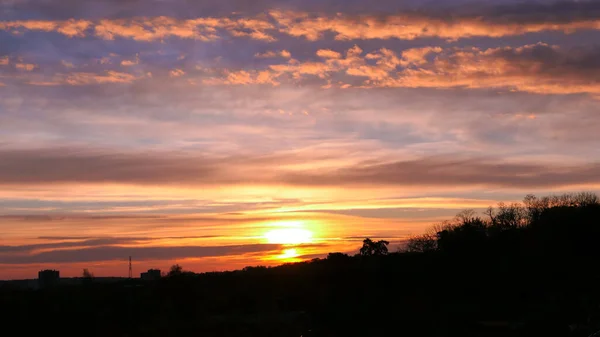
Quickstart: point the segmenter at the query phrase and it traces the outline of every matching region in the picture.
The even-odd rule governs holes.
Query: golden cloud
[[[367,15],[354,17],[341,15],[331,16],[318,16],[309,13],[286,11],[271,11],[270,15],[276,20],[280,32],[293,36],[305,38],[310,41],[320,40],[325,32],[332,32],[337,40],[397,39],[408,40],[435,37],[451,40],[474,37],[491,37],[495,38],[547,31],[559,31],[565,33],[569,33],[579,30],[589,29],[596,30],[600,29],[600,19],[584,19],[568,22],[506,22],[508,23],[486,21],[486,17],[465,17],[448,20],[427,16],[406,14],[384,17],[371,16]]]
[[[68,74],[64,79],[64,83],[71,85],[81,85],[98,84],[121,83],[131,83],[137,79],[137,77],[131,74],[113,71],[108,71],[102,74],[90,73],[85,73],[81,72]]]
[[[439,55],[431,62],[426,63],[417,68],[407,68],[390,77],[378,83],[373,83],[374,86],[405,87],[450,88],[506,88],[514,90],[542,94],[572,94],[579,93],[600,94],[600,83],[596,80],[600,74],[600,64],[591,56],[600,52],[591,50],[580,54],[567,52],[559,48],[540,43],[516,48],[509,47],[501,48],[492,48],[483,50],[474,48],[455,49]]]
[[[300,62],[294,58],[285,63],[270,65],[268,69],[259,72],[270,81],[258,81],[251,76],[252,72],[242,71],[227,74],[228,79],[220,80],[224,84],[250,84],[274,82],[285,74],[295,81],[301,81],[310,76],[326,80],[327,84],[319,84],[323,89],[332,87],[331,77],[335,74],[347,76],[345,81],[337,82],[340,87],[347,88],[352,86],[366,88],[383,87],[436,88],[494,88],[527,92],[539,94],[568,94],[585,93],[595,95],[600,94],[600,85],[596,79],[600,77],[600,62],[596,61],[600,56],[600,50],[586,50],[575,52],[544,44],[535,44],[515,48],[511,47],[482,49],[474,48],[455,48],[444,50],[438,47],[428,47],[404,50],[400,56],[394,51],[384,48],[372,52],[365,55],[360,47],[355,46],[346,51],[345,55],[332,50],[319,50],[316,54],[324,60]]]
[[[317,51],[317,56],[328,59],[338,59],[342,57],[341,53],[334,51],[330,49],[322,49]]]
[[[50,32],[54,31],[69,37],[81,37],[85,36],[85,31],[92,26],[92,22],[87,20],[80,20],[70,19],[72,20],[60,21],[28,20],[16,21],[10,21],[0,22],[0,30],[17,30],[21,29],[30,30],[34,30]]]
[[[60,21],[44,20],[25,20],[0,22],[0,29],[10,31],[31,30],[35,31],[56,32],[71,37],[84,37],[88,31],[101,39],[127,38],[139,41],[154,41],[174,37],[204,41],[212,41],[220,38],[221,30],[232,36],[272,42],[276,40],[273,34],[277,32],[311,41],[322,39],[326,33],[332,33],[337,40],[397,39],[406,40],[435,37],[450,40],[475,37],[489,37],[496,38],[548,31],[561,32],[566,34],[582,30],[600,30],[600,18],[581,15],[576,12],[563,18],[557,18],[557,14],[547,13],[546,17],[523,16],[506,19],[494,13],[485,13],[481,15],[465,16],[456,15],[446,19],[426,14],[408,13],[386,16],[365,15],[355,16],[341,14],[333,15],[294,11],[271,10],[267,14],[254,17],[203,17],[184,20],[166,16],[152,17],[139,17],[119,19],[103,19],[95,21],[73,19]]]

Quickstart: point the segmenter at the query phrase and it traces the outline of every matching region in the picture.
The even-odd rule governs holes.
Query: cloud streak
[[[0,185],[13,185],[83,183],[94,184],[111,183],[141,185],[188,185],[205,186],[238,184],[306,186],[450,186],[524,187],[533,188],[593,184],[600,184],[600,163],[573,165],[555,165],[550,166],[525,162],[503,163],[491,159],[477,158],[426,157],[410,160],[373,163],[358,163],[324,169],[300,170],[263,166],[274,159],[281,164],[297,162],[303,160],[294,156],[269,159],[258,157],[237,157],[219,158],[188,155],[170,155],[162,153],[126,154],[99,152],[98,153],[46,149],[42,150],[0,150],[0,158],[4,164],[0,165]]]
[[[247,245],[223,246],[194,246],[154,247],[130,247],[108,246],[76,249],[56,250],[25,255],[16,254],[4,255],[0,255],[0,264],[15,264],[20,265],[25,264],[48,263],[70,263],[91,262],[124,260],[129,256],[135,256],[137,260],[141,261],[152,260],[171,260],[185,258],[197,258],[221,256],[243,255],[253,253],[266,253],[279,250],[282,246],[273,244],[249,244]]]

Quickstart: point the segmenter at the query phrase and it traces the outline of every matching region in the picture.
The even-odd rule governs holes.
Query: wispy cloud
[[[276,251],[280,249],[281,245],[267,244],[247,244],[249,245],[225,246],[199,246],[143,247],[130,247],[108,246],[77,249],[55,250],[44,252],[24,255],[18,254],[4,255],[0,255],[0,264],[24,264],[47,263],[67,263],[92,262],[122,260],[129,256],[135,256],[137,260],[174,260],[180,258],[195,258],[221,256],[240,255],[251,253],[263,253]]]
[[[18,150],[0,151],[0,159],[7,164],[0,167],[0,183],[4,185],[26,184],[83,183],[99,184],[104,183],[167,185],[186,183],[191,185],[246,184],[270,185],[279,184],[305,186],[385,185],[394,186],[449,186],[530,187],[534,188],[567,185],[599,184],[600,178],[596,173],[600,164],[570,165],[555,164],[551,166],[526,162],[502,163],[483,158],[462,158],[426,157],[412,160],[384,162],[358,163],[316,170],[298,170],[282,168],[281,164],[299,162],[304,159],[295,157],[261,158],[231,156],[227,158],[203,157],[186,154],[174,155],[163,153],[134,153],[128,154],[99,152],[95,153],[61,149],[44,149],[40,150]],[[277,162],[279,166],[269,166]]]

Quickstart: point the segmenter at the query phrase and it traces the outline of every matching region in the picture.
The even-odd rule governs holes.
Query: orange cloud
[[[374,87],[447,88],[497,88],[542,94],[566,94],[585,93],[596,95],[600,94],[600,85],[596,80],[600,75],[600,64],[596,61],[600,55],[596,49],[570,51],[543,44],[536,44],[516,48],[510,47],[485,49],[469,48],[455,48],[443,50],[439,47],[428,47],[404,50],[400,56],[391,50],[383,48],[364,55],[363,50],[356,45],[346,51],[345,55],[332,50],[319,50],[315,53],[324,60],[300,62],[294,58],[285,63],[270,65],[268,69],[260,71],[243,71],[225,74],[229,78],[220,80],[221,84],[244,84],[269,83],[267,80],[258,81],[250,75],[260,73],[264,79],[281,79],[286,75],[297,82],[314,76],[328,82],[320,85],[323,89],[332,87],[331,77],[335,74],[347,76],[346,80],[337,83],[343,88],[356,87],[370,88]]]
[[[19,30],[17,29],[36,30],[50,32],[54,31],[69,37],[81,37],[85,36],[85,31],[92,26],[92,22],[87,20],[79,20],[71,19],[64,21],[55,21],[33,20],[11,21],[0,22],[0,30]]]
[[[234,71],[225,70],[224,77],[213,77],[203,80],[203,83],[209,85],[240,85],[263,84],[269,84],[275,86],[280,84],[277,80],[278,75],[268,70],[258,71],[251,70],[249,71],[244,70]]]
[[[0,65],[7,65],[9,64],[9,60],[8,56],[4,56],[6,57],[0,57]]]
[[[326,78],[333,72],[344,72],[349,75],[365,77],[376,80],[381,80],[389,76],[389,72],[397,67],[401,62],[394,52],[385,48],[373,53],[367,58],[362,56],[363,51],[359,46],[355,46],[346,51],[346,54],[343,58],[342,54],[331,50],[318,50],[316,55],[326,59],[322,62],[299,62],[296,60],[290,60],[289,64],[271,65],[270,69],[279,74],[287,73],[296,79],[300,79],[304,75],[314,75],[322,78]],[[368,58],[378,60],[373,64],[366,63]],[[350,85],[343,85],[347,88]]]
[[[94,35],[103,39],[110,40],[117,38],[127,38],[139,41],[154,41],[172,37],[210,41],[218,39],[217,29],[222,29],[234,36],[241,37],[248,37],[255,40],[274,41],[275,39],[265,31],[274,29],[272,24],[265,20],[248,18],[235,19],[223,18],[202,18],[183,20],[163,16],[150,18],[104,19],[94,22],[88,20],[46,21],[41,20],[9,21],[0,23],[0,30],[16,30],[21,29],[51,32],[53,31],[71,37],[85,37],[87,30],[93,31]]]
[[[185,75],[185,72],[181,69],[174,69],[169,72],[170,77],[179,77]]]
[[[446,20],[428,16],[409,14],[390,16],[384,18],[366,15],[355,17],[339,15],[335,16],[319,16],[308,13],[276,10],[269,13],[278,24],[280,32],[297,37],[303,37],[311,41],[320,40],[325,32],[333,32],[336,40],[396,39],[411,40],[418,38],[435,37],[452,40],[482,36],[494,38],[546,31],[560,31],[566,33],[586,29],[600,30],[600,19],[583,19],[570,22],[526,22],[522,23],[514,22],[494,22],[486,21],[485,17],[461,17],[451,20]]]
[[[223,28],[235,36],[248,36],[255,39],[273,41],[272,37],[262,31],[266,27],[271,28],[270,24],[266,24],[259,20],[246,19],[237,21],[224,18],[220,19],[206,18],[187,20],[182,20],[166,17],[156,17],[152,18],[106,19],[95,22],[87,20],[79,20],[73,19],[65,21],[28,20],[0,22],[0,29],[16,31],[22,29],[35,31],[56,32],[71,37],[84,37],[88,29],[92,30],[96,36],[110,41],[116,37],[129,38],[140,41],[149,41],[158,40],[170,37],[176,37],[209,41],[217,39],[216,28]]]
[[[28,81],[27,84],[37,86],[57,86],[62,84],[63,83],[52,81]]]
[[[95,36],[112,41],[115,37],[128,38],[140,41],[147,41],[158,40],[173,36],[181,38],[195,38],[201,40],[212,40],[213,34],[209,33],[204,35],[196,31],[194,25],[188,22],[181,22],[172,18],[162,17],[156,18],[123,19],[115,20],[100,20],[94,27]]]
[[[64,79],[64,83],[71,85],[81,85],[98,84],[121,83],[131,83],[137,79],[134,75],[127,73],[118,72],[114,71],[108,71],[103,74],[89,73],[72,73],[67,75]]]
[[[122,62],[121,60],[121,65],[124,66],[132,66],[138,64],[137,60],[134,61],[130,60],[123,60]]]
[[[31,71],[37,66],[34,64],[22,63],[18,63],[14,65],[16,66],[15,67],[20,70]]]
[[[317,56],[328,59],[337,59],[341,58],[341,54],[338,52],[334,51],[330,49],[322,49],[317,51]]]
[[[470,88],[505,88],[521,91],[542,94],[570,94],[579,93],[600,94],[600,85],[596,80],[600,75],[600,64],[589,61],[599,56],[593,51],[577,53],[565,51],[559,48],[543,44],[537,44],[514,48],[510,47],[481,50],[476,48],[455,49],[439,55],[431,62],[426,63],[415,69],[409,68],[403,70],[379,83],[374,83],[375,86],[449,88],[461,87]]]
[[[411,65],[421,65],[427,63],[426,57],[431,54],[443,52],[441,47],[425,47],[423,48],[414,48],[406,50],[402,52],[402,65],[406,66]]]
[[[443,19],[433,15],[405,13],[383,17],[372,15],[353,16],[340,14],[334,16],[330,15],[303,12],[272,10],[267,16],[247,17],[203,17],[185,20],[165,16],[116,19],[104,19],[96,21],[72,19],[63,21],[27,20],[0,22],[0,29],[9,31],[34,30],[59,33],[71,37],[84,37],[88,31],[103,39],[126,38],[142,41],[153,41],[173,37],[206,41],[212,41],[220,38],[220,29],[235,37],[247,37],[251,39],[271,42],[276,40],[272,33],[277,31],[294,37],[301,37],[311,41],[319,40],[327,33],[333,33],[335,40],[397,39],[408,40],[433,37],[451,40],[475,37],[489,37],[496,38],[548,31],[570,33],[581,30],[600,30],[600,19],[581,15],[576,11],[561,18],[555,13],[542,13],[548,17],[539,18],[529,14],[506,19],[493,12],[470,16],[456,15],[449,19]]]

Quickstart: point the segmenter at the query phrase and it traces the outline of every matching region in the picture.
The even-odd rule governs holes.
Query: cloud
[[[271,64],[268,69],[253,74],[262,74],[266,80],[259,81],[252,77],[253,72],[244,70],[226,74],[235,78],[219,81],[213,78],[214,82],[229,84],[253,84],[278,83],[288,80],[308,83],[316,77],[328,82],[320,84],[331,88],[331,78],[336,77],[341,88],[352,86],[366,88],[384,87],[425,88],[443,89],[448,88],[486,89],[492,88],[540,94],[600,94],[600,85],[597,80],[600,76],[600,48],[596,47],[566,49],[541,43],[517,47],[508,47],[481,49],[473,47],[455,48],[426,47],[407,49],[399,53],[386,48],[373,51],[365,55],[362,49],[356,45],[346,51],[345,55],[332,50],[318,50],[315,54],[322,59],[318,61],[309,60],[302,62],[292,58],[287,63]]]
[[[214,18],[210,17],[182,20],[170,17],[159,16],[157,17],[141,17],[118,19],[102,19],[95,21],[71,19],[66,21],[36,20],[5,21],[0,23],[0,29],[16,33],[27,31],[55,32],[72,38],[77,37],[95,36],[101,39],[110,40],[121,38],[147,42],[163,40],[169,38],[189,39],[203,41],[213,41],[220,38],[218,30],[222,30],[235,37],[247,37],[255,40],[272,41],[276,39],[265,31],[275,28],[272,24],[265,19],[255,18]]]
[[[130,256],[134,256],[137,261],[158,260],[171,260],[185,258],[193,258],[242,255],[253,253],[265,253],[280,250],[282,245],[270,244],[248,244],[246,245],[224,246],[177,246],[151,247],[153,246],[133,247],[107,246],[75,249],[58,250],[22,255],[24,254],[4,254],[0,255],[0,264],[25,264],[48,263],[68,263],[109,261],[123,260]]]
[[[18,76],[12,75],[8,76],[15,83],[19,83],[36,86],[82,86],[95,85],[118,84],[130,84],[141,78],[133,74],[112,70],[94,72],[73,72],[67,73],[57,72],[53,74],[34,74],[30,76]],[[32,64],[24,64],[20,66],[22,70],[31,72],[37,67]]]
[[[61,64],[66,68],[71,69],[71,68],[75,68],[75,65],[71,62],[63,60],[61,60]]]
[[[384,48],[377,52],[371,53],[371,59],[378,59],[375,65],[369,64],[362,56],[363,50],[356,45],[346,51],[345,58],[341,54],[330,50],[318,50],[316,55],[325,59],[321,62],[308,61],[306,62],[300,62],[294,59],[290,60],[287,64],[271,65],[270,68],[278,78],[283,74],[288,74],[295,79],[300,79],[305,75],[309,75],[316,76],[323,79],[330,77],[331,73],[342,72],[352,76],[360,76],[375,79],[381,79],[388,76],[389,72],[397,67],[400,63],[394,52]]]
[[[117,38],[126,38],[141,41],[148,41],[159,40],[171,37],[176,37],[186,39],[194,39],[208,41],[216,39],[214,28],[206,27],[203,29],[198,27],[197,22],[188,20],[181,21],[171,18],[161,17],[155,18],[142,18],[130,19],[108,20],[107,19],[101,20],[94,26],[94,34],[102,39],[111,40]]]
[[[137,60],[131,61],[133,60],[122,60],[121,63],[122,66],[132,66],[138,64],[138,61]]]
[[[405,66],[426,64],[429,61],[425,58],[431,54],[441,53],[444,50],[440,47],[424,47],[420,48],[415,48],[404,50],[402,53],[402,60],[401,65]],[[366,56],[369,58],[369,55]]]
[[[40,237],[37,239],[52,242],[48,242],[26,245],[4,246],[0,245],[0,256],[10,254],[35,254],[46,251],[55,250],[66,250],[75,248],[86,249],[100,247],[128,246],[134,246],[140,244],[147,244],[151,242],[157,242],[163,240],[169,240],[171,243],[175,241],[183,241],[193,239],[215,239],[220,237],[213,235],[204,235],[200,236],[185,236],[153,238],[149,237],[86,237],[64,236],[46,236]],[[132,218],[143,219],[143,217],[134,217]]]
[[[247,173],[252,171],[250,166],[271,161],[271,159],[233,157],[227,158],[192,156],[181,154],[156,153],[152,154],[123,154],[70,149],[42,150],[0,150],[0,157],[3,163],[0,167],[0,181],[7,184],[32,182],[43,183],[61,183],[72,182],[105,183],[109,182],[143,184],[165,183],[184,184],[203,181],[207,183],[211,180],[223,182],[227,180],[234,182],[241,178],[240,174],[235,173],[239,166],[249,165]]]
[[[169,74],[170,77],[179,77],[185,75],[185,72],[181,69],[174,69],[170,71]]]
[[[346,184],[355,185],[423,186],[474,186],[520,188],[538,188],[600,183],[600,176],[597,172],[600,167],[600,163],[593,163],[582,165],[558,165],[548,166],[532,163],[500,163],[492,160],[465,158],[439,158],[433,157],[405,161],[401,161],[373,164],[366,164],[324,172],[317,174],[313,173],[288,175],[285,179],[288,183],[303,185],[320,185],[341,186]]]
[[[27,253],[33,253],[41,250],[60,249],[79,247],[107,246],[110,245],[119,245],[136,244],[142,241],[148,241],[151,239],[143,238],[92,238],[88,239],[73,241],[67,241],[27,245],[13,246],[0,246],[0,259],[2,259],[2,254]],[[57,240],[74,240],[71,238],[57,238]]]
[[[35,69],[36,67],[36,65],[35,64],[23,63],[18,63],[14,65],[17,69],[27,71],[31,71]]]
[[[334,51],[330,49],[321,49],[316,52],[317,56],[328,59],[338,59],[342,57],[341,53]]]
[[[235,157],[222,158],[158,153],[131,154],[47,149],[43,150],[0,150],[0,158],[4,164],[0,166],[0,184],[5,185],[55,184],[60,183],[83,183],[94,184],[113,183],[141,185],[175,185],[198,186],[240,184],[307,186],[446,186],[468,186],[537,188],[591,184],[600,184],[600,163],[565,165],[558,164],[548,165],[525,162],[505,163],[483,158],[425,157],[421,159],[349,164],[319,169],[295,169],[272,165],[276,162],[280,164],[304,161],[294,156],[269,158]]]
[[[221,77],[211,77],[203,79],[203,83],[207,85],[262,85],[266,84],[276,86],[280,84],[277,80],[278,74],[267,70],[258,71],[254,70],[239,70],[237,71],[223,70]]]
[[[255,57],[260,58],[269,58],[280,57],[287,58],[287,59],[291,58],[291,54],[289,51],[285,50],[280,50],[282,51],[269,51],[262,53],[257,53],[256,52]]]
[[[600,94],[600,84],[597,80],[600,76],[600,47],[565,50],[555,46],[540,43],[519,47],[507,47],[483,49],[473,48],[452,49],[439,55],[431,62],[419,63],[419,67],[405,69],[375,85],[398,87],[419,87],[442,88],[456,87],[475,88],[505,88],[539,94],[572,94],[579,93]]]
[[[108,71],[104,74],[86,73],[71,73],[66,76],[64,80],[66,84],[73,85],[80,85],[116,83],[131,83],[137,78],[134,75],[127,73],[112,71]]]
[[[34,20],[4,21],[0,22],[0,30],[4,30],[16,32],[21,29],[33,31],[56,32],[69,37],[84,37],[86,30],[92,26],[92,22],[85,20],[79,20],[71,19],[64,21]]]
[[[401,8],[390,2],[375,7],[387,7],[387,15],[378,14],[362,8],[364,14],[356,15],[352,5],[346,6],[337,15],[334,9],[340,6],[333,1],[326,1],[316,5],[304,6],[312,9],[307,11],[303,6],[268,2],[263,2],[264,10],[236,11],[240,14],[226,16],[223,11],[216,10],[220,16],[212,16],[183,19],[177,16],[159,16],[174,10],[155,12],[141,7],[128,11],[136,17],[107,17],[92,19],[45,20],[41,19],[4,21],[0,23],[0,30],[18,32],[22,30],[56,32],[69,37],[82,37],[91,34],[103,39],[125,38],[140,41],[157,41],[173,37],[206,41],[213,41],[221,38],[221,30],[234,37],[242,37],[269,42],[276,42],[275,33],[304,38],[311,41],[322,39],[328,33],[332,33],[336,40],[400,39],[407,40],[432,37],[452,40],[475,37],[489,37],[496,38],[548,31],[570,33],[580,30],[600,30],[600,5],[592,1],[574,1],[551,4],[544,3],[506,6],[454,6],[441,11],[435,5],[425,6],[419,11]],[[174,11],[189,13],[189,3],[173,3],[173,7],[179,7]],[[118,11],[119,4],[114,3],[114,12]],[[236,9],[245,6],[238,4]],[[259,13],[269,12],[268,16]]]
[[[477,6],[470,10],[460,6],[450,9],[444,13],[436,12],[432,7],[419,11],[407,11],[399,14],[383,15],[366,14],[362,15],[339,15],[316,14],[312,12],[271,10],[270,14],[278,24],[280,32],[312,41],[322,39],[325,33],[333,33],[335,40],[401,39],[410,40],[433,37],[451,40],[475,37],[490,37],[495,38],[547,31],[570,33],[579,30],[600,30],[600,6],[597,2],[583,1],[579,2],[564,2],[551,5],[539,3],[530,5],[489,7]]]

